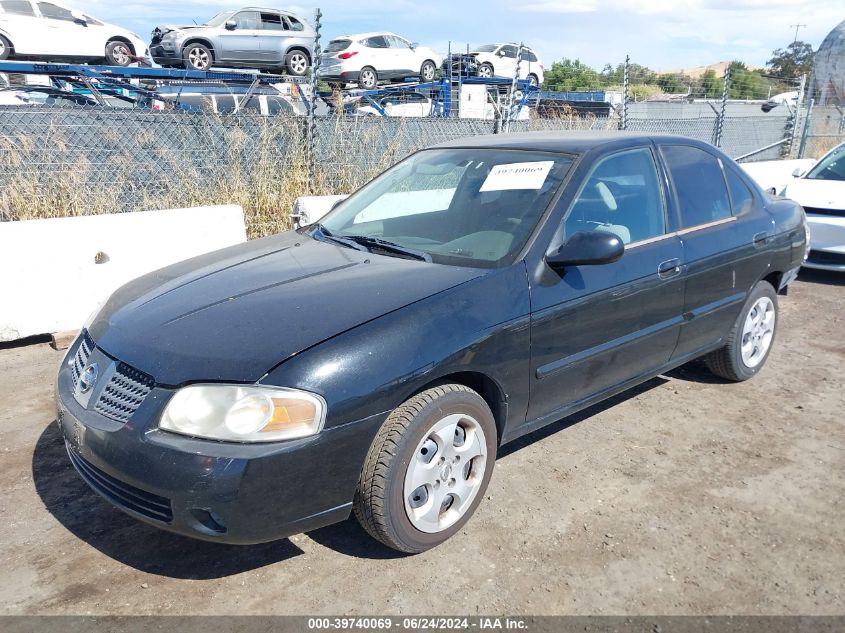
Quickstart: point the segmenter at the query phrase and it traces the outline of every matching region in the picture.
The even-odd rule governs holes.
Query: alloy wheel
[[[290,69],[295,75],[300,75],[304,74],[306,70],[308,65],[308,61],[304,54],[300,53],[294,53],[290,59]]]
[[[209,55],[204,49],[196,47],[191,49],[190,50],[188,56],[189,61],[192,67],[198,70],[204,70],[208,68],[209,62]]]

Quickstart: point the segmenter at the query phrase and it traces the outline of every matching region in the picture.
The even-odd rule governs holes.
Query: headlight
[[[297,390],[273,387],[229,385],[193,385],[181,389],[171,398],[162,415],[159,425],[160,429],[191,436],[235,442],[266,442],[305,437],[319,433],[323,426],[326,414],[326,403],[320,396]]]

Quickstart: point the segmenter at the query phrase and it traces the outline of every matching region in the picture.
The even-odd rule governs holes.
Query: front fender
[[[283,362],[261,379],[259,383],[298,388],[320,394],[328,404],[327,427],[338,426],[392,410],[427,384],[454,373],[471,372],[484,374],[498,385],[505,399],[507,415],[504,426],[524,422],[528,399],[530,328],[528,283],[524,262],[497,270],[363,324],[319,344]]]

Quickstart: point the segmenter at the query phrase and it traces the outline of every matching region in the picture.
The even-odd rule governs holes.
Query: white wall
[[[246,237],[243,211],[239,205],[218,206],[11,222],[0,222],[0,341],[9,341],[33,335],[78,329],[96,306],[118,287],[135,277],[190,257],[245,241]],[[94,263],[98,253],[104,253],[108,260],[103,263]]]

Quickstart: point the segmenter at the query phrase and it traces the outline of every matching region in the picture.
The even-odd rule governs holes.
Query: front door
[[[653,150],[650,145],[616,153],[599,161],[564,218],[559,244],[578,231],[600,231],[614,233],[626,244],[623,258],[611,264],[572,266],[559,273],[547,269],[542,280],[532,285],[531,382],[528,422],[546,422],[564,415],[592,397],[605,393],[635,378],[654,372],[668,362],[676,343],[682,318],[684,281],[682,245],[678,237],[668,232],[664,190],[660,183]]]
[[[261,28],[260,15],[257,11],[240,11],[230,19],[236,21],[236,27],[230,30],[223,26],[218,37],[220,50],[216,51],[221,62],[234,62],[243,63],[248,62],[257,63],[262,61],[260,43]]]

